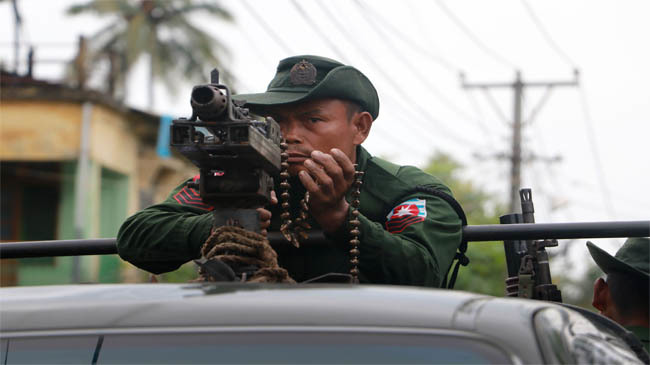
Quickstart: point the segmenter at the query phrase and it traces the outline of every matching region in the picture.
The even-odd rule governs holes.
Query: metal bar
[[[650,220],[646,221],[592,222],[564,223],[507,224],[465,226],[463,229],[463,237],[472,242],[487,241],[520,240],[550,239],[601,238],[650,237]],[[47,241],[31,241],[0,243],[0,259],[39,257],[117,254],[116,241],[113,237],[104,239],[91,239]],[[319,231],[310,232],[310,237],[305,244],[324,244],[328,243],[323,233]],[[268,238],[272,246],[288,244],[279,232],[270,232]]]
[[[463,237],[470,241],[530,240],[547,239],[606,238],[639,237],[646,237],[650,236],[650,220],[645,221],[594,222],[560,223],[509,224],[503,225],[477,225],[464,227],[463,232]]]
[[[41,241],[29,241],[0,243],[0,258],[4,259],[19,258],[42,257],[65,256],[94,255],[117,254],[116,238],[106,238],[104,239],[87,239],[65,240]]]

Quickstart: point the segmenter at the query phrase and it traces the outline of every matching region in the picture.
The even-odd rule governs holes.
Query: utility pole
[[[578,70],[574,70],[574,80],[566,81],[532,82],[523,82],[521,72],[517,70],[515,76],[514,82],[510,83],[465,83],[465,75],[461,73],[461,84],[464,89],[482,89],[487,91],[491,88],[512,88],[514,97],[513,106],[512,131],[512,142],[511,153],[508,157],[511,164],[510,168],[509,205],[510,212],[515,212],[519,210],[519,190],[521,186],[521,175],[522,153],[521,141],[522,139],[522,102],[524,91],[526,87],[543,87],[547,88],[547,95],[543,98],[542,103],[544,102],[552,89],[556,87],[565,86],[577,86],[579,81],[579,74]],[[541,104],[535,109],[535,113],[541,108]]]

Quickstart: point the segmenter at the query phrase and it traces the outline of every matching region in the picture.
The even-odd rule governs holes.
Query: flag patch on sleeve
[[[398,205],[391,210],[387,216],[386,227],[386,231],[393,233],[400,233],[407,227],[415,223],[421,222],[425,220],[427,214],[426,209],[426,200],[414,198],[406,201]]]
[[[206,210],[210,211],[214,209],[214,207],[208,205],[203,202],[199,194],[195,189],[189,188],[186,186],[177,193],[172,197],[180,204],[183,205],[187,205]],[[199,174],[192,179],[195,183],[199,177]]]

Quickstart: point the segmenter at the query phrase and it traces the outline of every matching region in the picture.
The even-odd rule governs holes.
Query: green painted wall
[[[36,261],[42,259],[25,259],[20,261],[20,265],[18,269],[18,285],[41,285],[64,284],[71,282],[72,257],[54,257],[52,265],[45,265]],[[58,207],[56,211],[58,219],[57,218],[56,239],[75,239],[72,222],[74,206],[74,186],[76,167],[76,161],[66,161],[61,163],[61,182],[59,190],[59,200]]]
[[[98,238],[103,228],[107,233],[108,229],[100,227],[101,204],[114,201],[111,205],[120,204],[119,201],[124,201],[124,212],[121,219],[125,219],[128,189],[107,189],[114,192],[102,199],[102,186],[105,175],[101,166],[91,160],[89,171],[88,192],[84,200],[84,213],[85,223],[81,238]],[[46,285],[71,283],[72,277],[73,257],[56,257],[53,264],[46,265],[38,263],[38,261],[21,261],[18,271],[18,285]],[[62,162],[61,170],[62,178],[59,193],[57,232],[56,239],[78,239],[74,226],[74,210],[77,161]],[[115,282],[119,281],[119,258],[115,256],[78,256],[81,282],[93,282],[102,281]],[[105,270],[114,274],[101,276],[102,261],[106,259],[109,263],[108,266],[115,268]],[[107,184],[111,185],[112,181],[109,176]],[[114,218],[108,226],[114,226]],[[125,176],[121,177],[127,181],[128,188],[128,180]]]
[[[106,168],[101,168],[101,176],[99,224],[99,237],[104,238],[109,238],[116,237],[120,226],[127,216],[127,209],[129,186],[129,180],[126,175],[118,173]],[[120,275],[121,259],[115,255],[105,255],[100,258],[100,263],[98,277],[98,282],[119,282],[121,278]]]

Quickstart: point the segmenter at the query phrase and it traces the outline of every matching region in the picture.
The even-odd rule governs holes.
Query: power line
[[[486,45],[462,22],[460,20],[444,3],[442,0],[436,0],[436,3],[440,9],[444,12],[469,39],[482,50],[493,58],[507,67],[510,68],[519,69],[516,65],[500,55],[495,51]]]
[[[550,34],[546,29],[543,24],[530,5],[527,0],[522,0],[522,3],[528,14],[530,16],[539,32],[542,34],[546,41],[555,52],[572,68],[576,68],[576,64],[558,45],[550,35]]]
[[[453,111],[461,117],[474,122],[474,118],[460,108],[444,95],[429,79],[427,75],[417,72],[419,68],[408,59],[404,57],[398,52],[395,56],[408,67],[407,68],[416,78],[418,80],[426,86],[428,90],[436,96],[441,102],[444,105],[449,109]],[[368,17],[362,4],[357,0],[353,1],[361,11],[360,12],[362,16],[371,27],[384,39],[388,38],[388,36],[381,27],[377,26],[372,18]],[[386,23],[382,23],[384,26]]]
[[[400,84],[396,83],[391,76],[386,73],[383,68],[376,63],[372,57],[368,57],[369,53],[362,44],[355,42],[357,38],[348,34],[343,26],[331,13],[328,8],[322,5],[319,1],[315,1],[329,19],[346,39],[356,47],[371,66],[376,69],[389,84],[400,98],[404,98],[407,94]],[[402,105],[402,108],[410,113],[412,109],[416,109],[417,113],[415,113],[415,117],[424,117],[437,124],[437,130],[456,142],[468,146],[472,144],[469,140],[459,136],[447,129],[443,123],[432,117],[430,112],[425,110],[416,103],[406,102],[406,106]],[[428,129],[422,128],[428,134],[432,134]],[[419,123],[413,125],[420,127]],[[397,101],[402,99],[393,99]]]
[[[334,43],[332,43],[326,35],[318,28],[313,20],[297,1],[292,0],[292,4],[296,9],[307,21],[310,26],[317,34],[321,38],[325,40],[328,45],[335,54],[344,62],[349,63],[347,59]],[[422,154],[422,151],[416,150],[409,141],[405,141],[398,137],[394,135],[388,136],[384,133],[382,129],[376,128],[377,132],[376,136],[385,141],[388,140],[394,141],[396,139],[402,142],[405,147],[409,150],[418,154]]]
[[[264,28],[267,33],[274,41],[276,43],[288,54],[293,54],[290,48],[282,39],[282,38],[277,35],[274,30],[269,24],[265,22],[265,18],[260,16],[257,12],[254,7],[250,6],[247,0],[241,0],[240,3],[242,3],[248,12],[252,14],[254,19]]]
[[[237,26],[239,27],[236,27],[239,32],[243,37],[245,41],[254,47],[253,49],[261,49],[253,37],[250,36],[246,31],[246,27]],[[267,63],[268,64],[274,64],[275,60],[271,60],[266,52],[256,52],[256,57],[251,57],[256,60],[261,64]]]
[[[579,87],[579,91],[584,120],[587,131],[587,136],[594,161],[596,170],[596,174],[604,204],[608,215],[610,219],[614,219],[616,215],[609,190],[607,184],[603,167],[596,139],[589,107],[587,100],[586,93],[583,87]]]
[[[404,44],[408,45],[415,50],[426,56],[433,61],[450,72],[457,73],[458,69],[451,64],[450,62],[440,55],[433,53],[429,50],[424,48],[412,41],[413,35],[405,35],[399,28],[392,25],[391,21],[386,19],[378,12],[371,7],[367,7],[359,0],[354,0],[355,4],[362,10],[361,13],[367,20],[368,18],[364,11],[368,11],[372,13],[372,15],[381,21],[381,25],[387,28],[390,32],[390,34],[396,37]],[[374,28],[378,30],[382,28]],[[380,30],[380,32],[384,32]]]
[[[470,102],[470,104],[474,110],[476,115],[476,119],[477,123],[482,131],[490,140],[490,145],[494,146],[496,145],[492,131],[487,126],[485,123],[485,117],[482,111],[479,106],[478,102],[472,93],[468,91],[465,91],[465,94]]]
[[[512,123],[501,109],[498,104],[494,99],[488,88],[481,88],[482,92],[483,92],[486,99],[495,112],[504,123],[508,125]]]
[[[338,48],[327,35],[324,34],[309,15],[296,0],[291,0],[292,5],[296,8],[303,17],[308,20],[307,22],[310,26],[318,35],[321,39],[325,41],[330,49],[333,50],[337,57],[346,63],[350,63],[340,50]]]
[[[532,123],[539,113],[542,108],[545,104],[550,96],[552,92],[553,88],[552,86],[548,86],[545,91],[544,95],[540,98],[539,102],[535,105],[531,111],[530,115],[526,118],[524,122],[527,124],[532,124]]]

